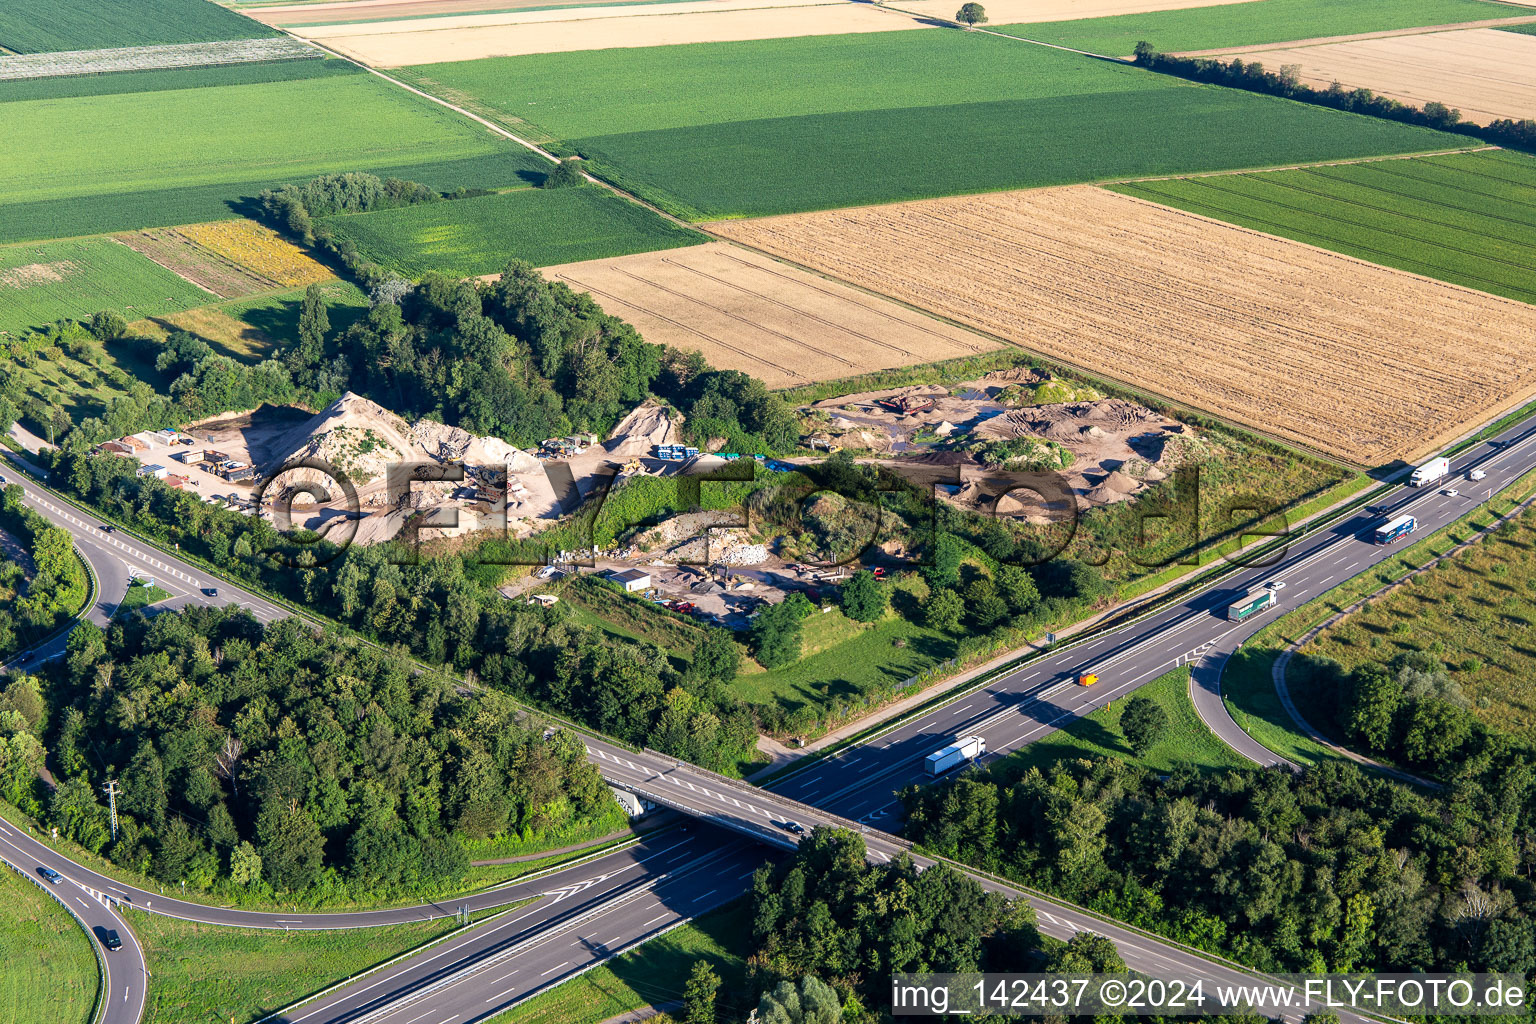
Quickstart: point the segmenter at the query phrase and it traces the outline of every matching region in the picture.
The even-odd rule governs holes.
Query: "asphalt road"
[[[456,1024],[483,1019],[587,970],[623,950],[738,897],[751,874],[771,855],[759,845],[740,837],[693,824],[686,832],[670,831],[632,865],[593,876],[465,932],[453,939],[278,1017],[289,1024]],[[634,984],[645,998],[656,1001],[680,998],[683,993],[648,987],[638,978]]]
[[[135,935],[101,891],[67,877],[59,883],[45,888],[86,926],[89,941],[99,948],[106,966],[102,995],[105,1004],[101,1024],[135,1024],[143,1014],[147,993],[148,975],[144,954]],[[36,881],[43,880],[39,870],[46,865],[31,855],[32,844],[19,841],[27,839],[24,832],[6,822],[0,824],[0,858]],[[108,932],[115,932],[123,944],[117,951],[110,951],[103,945]]]
[[[25,494],[24,504],[72,534],[76,548],[92,568],[98,584],[97,601],[84,617],[103,627],[113,618],[134,576],[153,579],[157,586],[172,596],[155,607],[173,610],[193,604],[234,604],[243,607],[265,624],[290,614],[286,609],[238,586],[216,579],[189,563],[171,556],[123,531],[106,529],[107,522],[80,511],[39,486],[13,453],[0,460],[0,474],[8,484],[20,484]],[[6,669],[25,668],[62,655],[65,649],[65,636],[61,636],[0,666]]]

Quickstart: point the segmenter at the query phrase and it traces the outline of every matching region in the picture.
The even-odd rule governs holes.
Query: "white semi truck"
[[[970,736],[961,739],[927,756],[924,763],[929,776],[938,776],[964,763],[971,762],[987,753],[985,738],[978,736]]]
[[[1449,459],[1445,457],[1437,457],[1414,469],[1409,480],[1410,485],[1417,487],[1430,485],[1448,476],[1450,472],[1450,466]]]

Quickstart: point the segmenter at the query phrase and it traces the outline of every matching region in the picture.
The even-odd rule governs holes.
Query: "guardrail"
[[[7,860],[4,864],[21,877],[30,881],[62,906],[81,928],[96,958],[100,979],[91,1016],[92,1024],[100,1024],[105,1015],[107,1007],[107,989],[109,975],[104,954],[95,938],[93,930],[75,910],[56,892],[39,880]]]
[[[823,809],[771,791],[766,791],[775,800],[789,805],[801,811],[807,816],[830,821],[838,826],[860,834],[876,834],[884,841],[896,847],[909,850],[913,849],[913,844],[907,840],[840,816]],[[696,766],[650,749],[646,747],[645,753],[668,761],[693,773],[709,777],[724,788],[729,788],[737,792],[754,795],[759,800],[766,794],[761,787]]]

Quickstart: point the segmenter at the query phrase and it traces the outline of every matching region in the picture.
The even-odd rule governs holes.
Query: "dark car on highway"
[[[123,944],[121,939],[115,930],[98,926],[92,929],[96,936],[103,946],[109,951],[115,952],[120,950]]]

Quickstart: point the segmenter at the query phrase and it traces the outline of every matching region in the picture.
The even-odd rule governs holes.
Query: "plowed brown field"
[[[1473,424],[1536,393],[1536,366],[1528,355],[1536,329],[1536,307],[1448,285],[1085,185],[712,224],[715,232],[1011,340],[1032,350],[1360,464],[1374,465],[1432,450]]]
[[[718,243],[676,250],[548,267],[542,273],[591,295],[607,312],[632,322],[648,341],[701,352],[715,367],[743,371],[776,388],[846,377],[874,370],[948,359],[1000,347],[994,342],[893,303],[735,247]]]
[[[1458,109],[1470,120],[1483,123],[1502,118],[1519,119],[1536,118],[1536,36],[1485,28],[1357,40],[1291,48],[1269,48],[1224,52],[1222,57],[1261,61],[1271,71],[1285,65],[1298,65],[1302,82],[1323,89],[1336,81],[1348,88],[1364,88],[1418,106],[1434,100]]]

